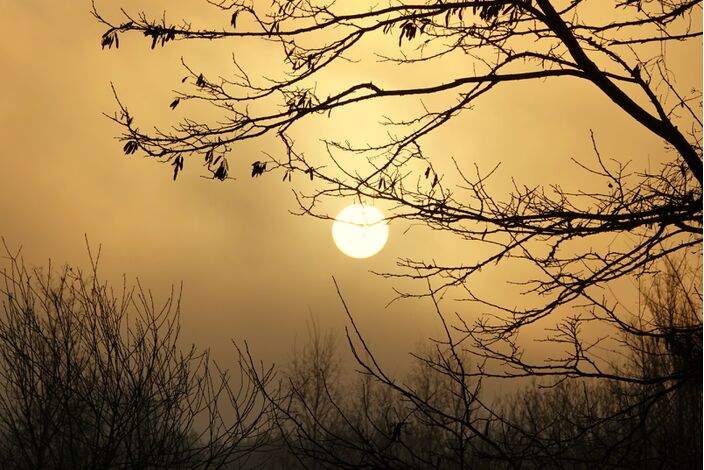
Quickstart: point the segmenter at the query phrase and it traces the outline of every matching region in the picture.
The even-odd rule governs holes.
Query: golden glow
[[[379,210],[374,207],[367,205],[354,204],[342,210],[337,216],[332,228],[332,233],[336,246],[345,254],[354,258],[368,258],[378,253],[384,246],[388,238],[388,227],[383,215]]]

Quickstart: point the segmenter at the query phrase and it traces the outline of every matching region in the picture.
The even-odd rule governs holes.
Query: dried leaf
[[[129,155],[135,153],[138,147],[138,143],[134,140],[130,140],[123,146],[123,150],[126,155]]]
[[[218,168],[213,174],[214,178],[218,179],[221,181],[225,180],[227,177],[228,172],[227,169],[226,161],[223,160]]]
[[[263,162],[257,161],[252,164],[252,168],[251,177],[256,177],[262,175],[263,173],[266,169],[266,162]]]

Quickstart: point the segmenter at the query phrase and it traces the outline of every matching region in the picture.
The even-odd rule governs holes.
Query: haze
[[[392,367],[400,365],[417,343],[436,333],[435,316],[424,301],[388,303],[396,296],[392,288],[400,283],[371,275],[370,271],[394,271],[396,258],[410,255],[435,258],[473,256],[459,240],[433,232],[394,225],[386,248],[372,258],[357,261],[338,252],[330,235],[330,222],[288,213],[297,208],[289,187],[276,177],[251,179],[246,172],[253,161],[262,157],[263,148],[254,143],[240,159],[232,159],[235,181],[219,182],[201,178],[205,173],[194,163],[173,183],[169,169],[141,157],[125,157],[115,137],[119,131],[102,113],[112,113],[116,107],[110,82],[144,123],[172,119],[168,104],[183,75],[179,61],[182,54],[192,63],[218,70],[230,51],[206,42],[153,50],[137,35],[122,43],[119,52],[100,50],[102,27],[91,17],[89,1],[0,0],[3,39],[0,43],[2,104],[0,108],[0,233],[12,250],[21,246],[26,260],[36,265],[68,263],[81,266],[88,263],[84,236],[95,250],[102,245],[101,270],[105,277],[118,283],[123,272],[129,280],[137,277],[161,299],[174,286],[183,283],[182,322],[184,340],[213,348],[219,357],[228,357],[231,339],[248,341],[258,359],[285,363],[296,341],[301,341],[310,316],[318,317],[323,327],[340,331],[345,319],[331,279],[334,275],[371,344]],[[569,157],[588,162],[592,156],[588,130],[593,130],[604,155],[636,160],[640,168],[656,164],[664,154],[663,146],[588,86],[567,79],[547,86],[544,82],[510,87],[481,101],[478,107],[434,136],[428,148],[488,168],[503,161],[498,181],[508,184],[513,175],[526,184],[560,182],[564,187],[579,186],[583,180]],[[340,115],[322,125],[299,130],[312,150],[326,131],[363,140],[376,121],[352,125],[350,116]],[[701,82],[701,51],[672,51],[690,56],[691,68],[678,74],[679,83]],[[497,273],[477,280],[483,290],[501,292],[503,279]],[[154,11],[172,7],[173,2],[162,2]],[[209,19],[197,10],[193,22]],[[122,2],[128,10],[140,2]],[[181,10],[187,11],[189,2],[180,2]]]

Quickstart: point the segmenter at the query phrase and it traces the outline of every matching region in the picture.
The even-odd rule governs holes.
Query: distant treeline
[[[224,368],[210,359],[207,350],[179,348],[179,303],[176,294],[159,304],[139,285],[114,290],[99,279],[96,264],[86,273],[70,267],[51,272],[27,269],[18,256],[8,256],[1,285],[0,340],[0,468],[16,469],[189,468],[478,468],[700,468],[702,460],[702,342],[700,293],[687,291],[674,269],[655,277],[644,296],[644,308],[636,315],[649,333],[621,337],[623,354],[593,377],[549,376],[550,369],[536,370],[534,384],[501,398],[499,405],[482,391],[482,379],[488,376],[480,357],[472,356],[460,341],[431,343],[419,353],[412,371],[401,379],[384,373],[351,320],[347,335],[359,374],[346,374],[341,367],[339,341],[312,322],[308,341],[285,367],[275,370],[259,364],[245,345],[236,346],[237,361]]]

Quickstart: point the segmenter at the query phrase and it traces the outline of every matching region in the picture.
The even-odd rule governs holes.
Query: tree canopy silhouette
[[[120,98],[113,120],[121,126],[125,154],[140,153],[174,165],[174,179],[187,161],[201,161],[215,180],[230,178],[229,159],[238,158],[238,144],[271,136],[281,142],[280,152],[252,163],[251,177],[279,171],[285,181],[297,173],[313,180],[313,192],[295,192],[303,213],[328,218],[320,203],[328,198],[352,197],[382,201],[394,209],[390,218],[416,221],[485,247],[478,261],[457,256],[451,264],[411,256],[399,260],[400,270],[385,275],[427,280],[428,291],[399,294],[436,296],[453,287],[487,314],[454,325],[460,343],[493,366],[476,372],[508,377],[546,375],[618,378],[629,383],[652,379],[610,370],[595,352],[604,343],[585,337],[584,326],[594,321],[634,334],[659,337],[666,333],[640,323],[604,289],[619,279],[650,274],[663,259],[701,251],[702,207],[701,90],[680,89],[671,56],[665,52],[667,44],[700,44],[701,2],[693,0],[623,1],[605,4],[578,0],[499,0],[348,3],[306,0],[276,0],[270,5],[244,0],[211,0],[206,3],[222,11],[223,25],[194,25],[187,19],[175,23],[128,10],[110,18],[94,4],[93,15],[108,28],[100,41],[104,48],[118,47],[120,37],[134,33],[145,35],[152,49],[187,40],[228,41],[234,51],[232,63],[223,68],[222,77],[212,78],[184,63],[187,74],[170,107],[187,113],[189,101],[210,104],[218,117],[215,124],[187,117],[170,130],[143,131]],[[496,190],[494,168],[482,169],[458,158],[452,175],[437,170],[436,157],[424,151],[427,138],[474,106],[479,113],[483,96],[502,93],[513,84],[539,80],[551,82],[567,77],[582,81],[608,98],[627,120],[633,120],[662,142],[663,163],[653,169],[630,169],[629,162],[603,158],[592,133],[593,163],[575,161],[575,168],[600,181],[602,190],[565,189],[558,180],[531,187],[512,180],[506,191]],[[300,150],[293,128],[359,104],[403,99],[413,101],[446,97],[403,119],[383,122],[393,129],[382,142],[355,144],[346,141],[324,140],[325,158],[313,157]],[[469,281],[480,271],[526,261],[533,269],[528,278],[517,279],[527,300],[519,306],[510,298],[504,303],[472,288]],[[559,357],[531,363],[517,339],[526,326],[545,320],[553,322],[544,339],[568,346]],[[381,66],[427,67],[438,63],[430,83],[420,84],[408,73],[405,86],[384,86],[367,71],[381,60]],[[277,50],[281,61],[265,78],[243,66],[237,55],[256,42]],[[350,61],[361,78],[351,84],[333,81],[325,72]],[[565,306],[579,306],[578,314],[553,315]],[[448,59],[463,67],[446,67]]]
[[[0,467],[20,469],[117,468],[204,468],[246,465],[265,444],[272,426],[269,403],[263,399],[260,387],[267,386],[273,372],[257,367],[247,351],[238,349],[234,372],[219,368],[206,350],[182,347],[180,336],[180,298],[173,293],[160,305],[139,284],[116,290],[99,278],[97,256],[87,272],[66,265],[63,269],[28,268],[21,256],[6,249],[0,268]]]

